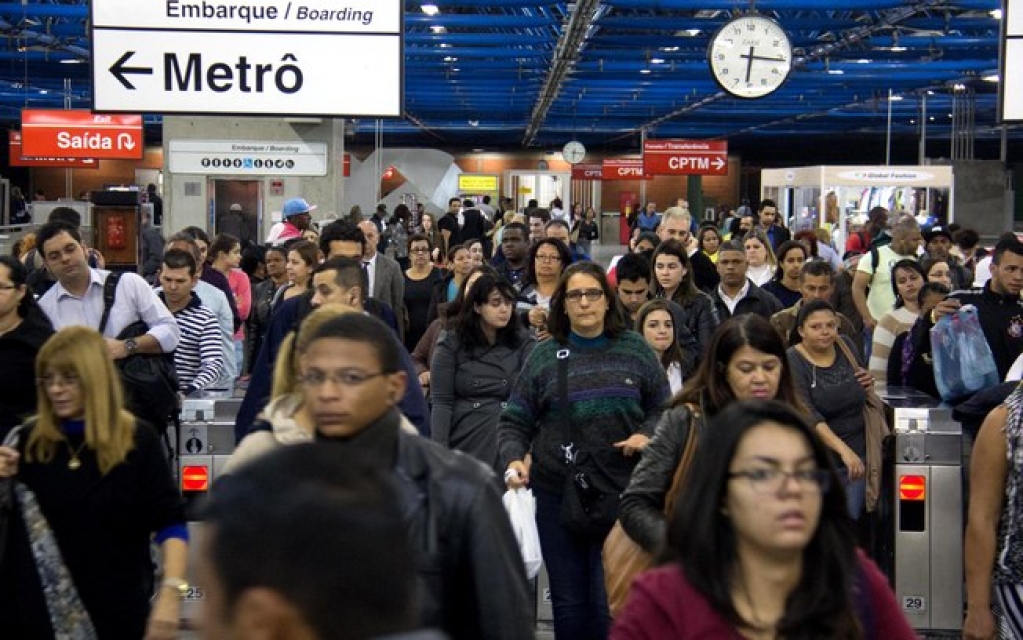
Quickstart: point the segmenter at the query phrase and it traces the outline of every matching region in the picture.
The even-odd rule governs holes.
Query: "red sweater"
[[[609,640],[709,640],[742,639],[740,633],[716,611],[711,606],[707,599],[690,585],[676,563],[642,573],[634,582],[624,610],[615,620]],[[866,637],[881,638],[888,640],[916,640],[917,636],[906,621],[884,576],[870,560],[861,555],[860,560],[868,587],[874,628],[867,630]]]

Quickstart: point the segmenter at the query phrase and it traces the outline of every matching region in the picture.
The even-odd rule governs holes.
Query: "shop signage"
[[[603,160],[602,169],[602,180],[645,180],[651,177],[645,174],[643,168],[643,158],[609,158]]]
[[[572,180],[600,180],[603,176],[603,168],[602,164],[596,163],[581,163],[572,165]]]
[[[702,175],[725,176],[728,172],[728,150],[726,141],[669,139],[665,140],[644,140],[643,163],[645,172],[650,175]]]
[[[499,185],[498,176],[494,175],[476,174],[467,174],[463,173],[458,175],[458,189],[460,192],[473,194],[486,193],[495,193],[499,191]]]
[[[871,169],[848,171],[842,171],[837,174],[840,181],[844,180],[849,184],[917,185],[928,182],[934,179],[934,173],[912,169],[902,169],[895,167],[880,167],[876,169]]]
[[[22,113],[22,155],[32,157],[60,157],[124,159],[142,159],[144,143],[142,117],[138,115],[111,115],[97,114],[84,110],[36,110],[24,109]]]
[[[284,3],[271,0],[169,0],[162,2],[139,2],[135,0],[93,0],[91,4],[92,88],[94,110],[107,112],[134,111],[165,113],[309,116],[350,116],[399,117],[403,110],[403,4],[395,0],[354,0],[340,4],[332,0],[306,0]]]
[[[10,130],[9,135],[9,165],[20,167],[43,167],[66,168],[93,169],[98,168],[99,163],[96,158],[56,157],[33,157],[24,155],[22,149],[22,139],[20,131]]]
[[[255,175],[324,176],[327,172],[327,148],[326,143],[234,140],[226,141],[192,140],[170,140],[168,146],[168,168],[172,173],[215,175]]]
[[[1023,0],[1006,0],[1003,18],[1004,41],[1002,49],[999,89],[1001,94],[1000,114],[1002,122],[1023,121]]]

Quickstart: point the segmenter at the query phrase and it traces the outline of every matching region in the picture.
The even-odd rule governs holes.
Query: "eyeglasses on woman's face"
[[[603,289],[580,289],[567,291],[565,294],[565,299],[570,302],[578,303],[584,298],[590,302],[595,302],[601,299],[604,295]]]

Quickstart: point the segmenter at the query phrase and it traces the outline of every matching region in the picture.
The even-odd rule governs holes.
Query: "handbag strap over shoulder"
[[[104,308],[98,331],[102,334],[105,330],[116,295],[116,289],[121,275],[118,271],[109,273],[104,281],[103,294]]]
[[[697,435],[699,410],[695,405],[687,404],[689,419],[685,426],[687,430],[686,439],[682,456],[673,476],[672,483],[665,497],[665,513],[668,514],[672,511],[675,501],[694,458],[698,440]]]

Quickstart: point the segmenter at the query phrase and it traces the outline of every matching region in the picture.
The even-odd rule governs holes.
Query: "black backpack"
[[[168,423],[173,421],[178,409],[178,383],[173,352],[157,354],[133,354],[115,362],[121,376],[126,396],[126,408],[139,418],[154,426],[159,433],[163,433]],[[100,333],[104,332],[114,300],[121,273],[110,273],[104,281],[104,309],[99,329]],[[125,327],[116,338],[122,340],[145,335],[149,329],[145,322],[139,320]]]

